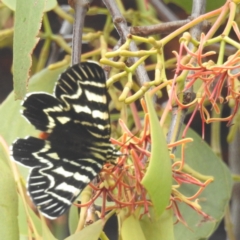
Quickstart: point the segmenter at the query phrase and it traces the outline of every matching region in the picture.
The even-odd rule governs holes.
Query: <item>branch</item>
[[[195,18],[190,17],[187,19],[183,20],[179,20],[171,22],[167,22],[153,25],[143,26],[135,26],[130,28],[130,33],[134,35],[145,36],[147,36],[155,34],[160,34],[158,33],[164,34],[168,34],[173,32],[179,28],[185,25],[193,20]],[[207,28],[206,29],[210,26],[210,23],[206,21],[204,21],[203,23],[202,21],[203,27],[203,28]]]
[[[205,13],[206,4],[206,0],[193,0],[192,11],[191,17],[195,18],[200,16],[200,15]],[[201,33],[203,28],[203,23],[200,23],[194,26],[194,27],[190,29],[190,34],[192,38],[199,40],[200,38]],[[194,97],[195,99],[195,97],[190,95],[193,95],[193,86],[192,86],[184,92],[185,95],[189,95],[191,100]],[[192,50],[193,50],[194,47],[192,43],[189,43],[189,49]],[[185,86],[188,85],[189,82],[186,78],[185,82]],[[190,70],[189,75],[193,74],[192,73]]]
[[[193,0],[192,11],[191,17],[194,18],[196,18],[205,13],[206,4],[206,0]],[[203,23],[200,23],[194,26],[194,27],[190,29],[190,33],[192,37],[193,38],[199,40],[202,31],[203,25]],[[191,49],[193,46],[190,48]]]
[[[172,114],[173,112],[169,131],[167,137],[167,141],[168,143],[173,142],[179,139],[180,131],[187,113],[187,110],[181,110],[180,112],[177,106],[173,107]],[[193,0],[192,12],[191,17],[195,18],[205,13],[206,0]],[[203,25],[201,22],[200,24],[196,25],[192,28],[190,29],[190,33],[192,37],[192,38],[199,39],[202,31]],[[193,87],[192,87],[188,89],[183,93],[183,99],[189,99],[190,102],[191,100],[195,98],[195,94],[193,91]],[[192,44],[188,47],[192,50],[194,46]],[[185,87],[188,83],[187,77],[185,81]],[[171,151],[173,152],[176,150],[174,149]],[[191,74],[191,71],[188,73]]]
[[[121,42],[125,42],[128,36],[130,35],[129,28],[128,28],[126,20],[121,13],[115,1],[116,0],[103,0],[104,5],[105,4],[111,15],[113,20],[113,22],[120,37]],[[145,69],[143,65],[141,63],[136,70],[136,76],[138,83],[142,86],[144,83],[149,82],[149,78]],[[129,47],[129,50],[133,52],[136,51],[138,51],[138,49],[135,43],[132,41]],[[134,64],[138,59],[139,58],[133,57],[129,58],[131,64]]]
[[[159,18],[163,21],[176,21],[180,19],[167,7],[165,3],[162,2],[162,0],[149,0],[149,1],[151,4],[156,10]]]
[[[90,4],[93,0],[69,0],[69,5],[75,10],[74,21],[73,30],[72,49],[72,65],[79,63],[82,50],[82,38],[84,23],[85,17],[88,10],[88,8]]]
[[[191,21],[190,19],[187,19],[183,20],[178,20],[178,21],[162,23],[153,25],[145,26],[135,26],[130,28],[130,33],[134,35],[145,36],[162,33],[170,33],[183,26]]]
[[[51,64],[56,62],[58,60],[60,52],[60,48],[59,45],[56,44],[56,42],[53,42],[51,46],[51,52],[48,61],[47,66]],[[72,40],[72,24],[70,23],[66,20],[64,20],[60,29],[59,34],[60,35],[64,37],[69,34],[71,34],[71,42]],[[68,8],[70,8],[69,5]],[[67,8],[66,10],[68,10]],[[66,40],[65,38],[64,40]]]

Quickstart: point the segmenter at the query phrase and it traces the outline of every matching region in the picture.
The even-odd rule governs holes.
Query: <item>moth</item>
[[[34,203],[43,215],[51,219],[58,217],[68,210],[72,204],[89,182],[93,180],[101,170],[105,161],[113,161],[121,154],[110,142],[110,137],[111,131],[107,96],[106,81],[104,73],[102,69],[99,65],[92,62],[83,62],[68,68],[65,72],[61,74],[56,84],[53,94],[38,92],[28,94],[21,105],[24,107],[22,114],[35,128],[47,134],[47,139],[42,139],[30,136],[23,139],[18,139],[11,145],[11,158],[18,163],[30,168],[30,173],[28,177],[27,184],[28,193]]]

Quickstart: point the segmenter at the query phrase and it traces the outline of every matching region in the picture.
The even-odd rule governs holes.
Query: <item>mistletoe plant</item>
[[[0,127],[2,148],[1,157],[0,201],[2,206],[0,217],[5,239],[52,239],[84,239],[88,240],[103,239],[110,239],[105,233],[104,227],[113,215],[117,217],[118,225],[114,231],[118,239],[179,240],[206,239],[212,234],[223,217],[231,196],[232,180],[229,170],[219,157],[219,134],[220,122],[225,122],[230,128],[228,140],[234,139],[239,123],[239,100],[240,34],[237,15],[239,0],[227,0],[220,8],[207,12],[191,12],[195,17],[176,24],[177,28],[162,38],[160,30],[171,25],[160,24],[152,7],[153,1],[136,1],[138,10],[125,10],[124,1],[102,0],[106,7],[101,5],[93,6],[91,0],[81,0],[69,1],[69,7],[59,6],[55,0],[33,2],[3,0],[0,4],[0,8],[9,13],[6,19],[11,18],[14,11],[14,28],[0,30],[0,39],[3,47],[13,38],[13,68],[14,90],[0,107],[2,117]],[[8,157],[8,147],[16,137],[31,135],[43,137],[43,133],[38,132],[21,118],[19,112],[21,108],[19,102],[13,99],[23,99],[27,91],[31,92],[42,91],[51,93],[59,74],[71,64],[87,60],[99,61],[106,73],[108,90],[111,100],[109,106],[111,115],[112,135],[111,142],[118,147],[122,154],[114,164],[106,162],[98,177],[87,186],[73,205],[69,213],[53,221],[45,218],[40,214],[26,194],[26,183],[27,169],[15,165]],[[83,25],[86,14],[89,20],[94,16],[104,15],[103,25],[101,31],[97,31],[94,24],[87,28]],[[51,20],[46,13],[53,10],[62,23],[61,34],[53,33]],[[212,132],[212,150],[205,142],[205,124],[213,123],[216,130]],[[202,137],[198,136],[190,127],[194,119],[201,118]],[[172,50],[171,58],[166,59],[167,45],[177,38],[179,43]],[[221,117],[223,104],[228,104],[232,112],[227,117]],[[73,35],[68,35],[73,22]],[[32,64],[32,69],[28,87],[29,70]],[[233,51],[226,57],[228,49]],[[186,115],[190,116],[184,125]],[[15,122],[9,128],[9,121]],[[33,51],[37,44],[38,52]],[[38,61],[34,58],[39,53]],[[232,229],[228,228],[229,237]],[[85,24],[92,22],[86,19]],[[202,5],[204,0],[197,3]],[[68,44],[72,40],[72,47]]]

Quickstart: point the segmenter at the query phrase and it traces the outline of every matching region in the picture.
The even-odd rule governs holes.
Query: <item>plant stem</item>
[[[85,18],[88,8],[89,4],[93,1],[91,0],[75,0],[73,5],[74,5],[75,14],[74,17],[73,33],[72,46],[72,65],[79,63],[82,50],[82,38],[84,23]]]

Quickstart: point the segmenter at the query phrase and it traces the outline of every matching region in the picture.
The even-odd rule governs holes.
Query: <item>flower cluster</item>
[[[208,61],[208,57],[212,56],[216,52],[209,52],[203,53],[203,46],[205,42],[204,38],[204,34],[202,34],[200,45],[197,52],[192,52],[184,42],[180,44],[180,54],[175,53],[178,62],[177,67],[177,75],[181,72],[185,70],[190,71],[187,77],[187,83],[185,87],[184,91],[186,91],[192,87],[197,80],[201,80],[201,84],[197,91],[196,96],[198,96],[189,103],[185,105],[181,103],[178,99],[176,94],[176,99],[179,105],[183,108],[188,108],[193,105],[195,105],[200,109],[201,115],[205,122],[209,123],[215,120],[210,118],[210,115],[206,109],[203,104],[208,100],[211,104],[213,108],[219,113],[219,109],[217,103],[221,103],[225,100],[222,96],[224,91],[224,87],[227,87],[227,93],[225,97],[226,100],[232,99],[235,100],[235,112],[238,107],[240,94],[239,90],[238,77],[240,74],[239,68],[240,66],[240,50],[234,54],[230,56],[227,61],[222,64],[215,63],[212,59]],[[185,56],[181,54],[185,51],[191,56],[191,60],[189,62],[185,63],[182,61]],[[232,115],[227,118],[221,120],[223,121],[229,121],[232,119]]]
[[[116,164],[106,163],[103,168],[99,176],[99,181],[90,184],[93,190],[92,199],[84,205],[78,204],[78,206],[90,206],[98,197],[102,198],[102,202],[101,217],[104,217],[107,211],[114,209],[124,209],[127,214],[131,214],[138,208],[142,209],[142,214],[149,214],[149,206],[153,206],[153,205],[146,190],[142,184],[142,180],[147,170],[148,164],[151,158],[150,145],[151,147],[151,138],[149,122],[149,114],[145,111],[143,130],[139,137],[135,136],[127,127],[122,120],[118,121],[124,133],[120,139],[122,141],[112,139],[112,143],[121,147],[122,156],[118,159]],[[171,154],[170,156],[172,160],[172,177],[174,182],[169,200],[169,206],[166,208],[172,208],[178,221],[179,221],[187,225],[178,208],[178,203],[183,202],[190,206],[193,209],[204,217],[204,220],[209,220],[212,218],[202,211],[201,207],[198,203],[198,197],[204,189],[213,179],[210,178],[203,182],[196,177],[184,171],[184,148],[185,144],[193,140],[189,138],[187,138],[168,145],[169,149],[178,146],[182,146],[182,153],[180,161],[175,161],[175,156]],[[199,189],[193,196],[187,197],[182,194],[178,189],[182,184],[195,185],[199,187]]]

